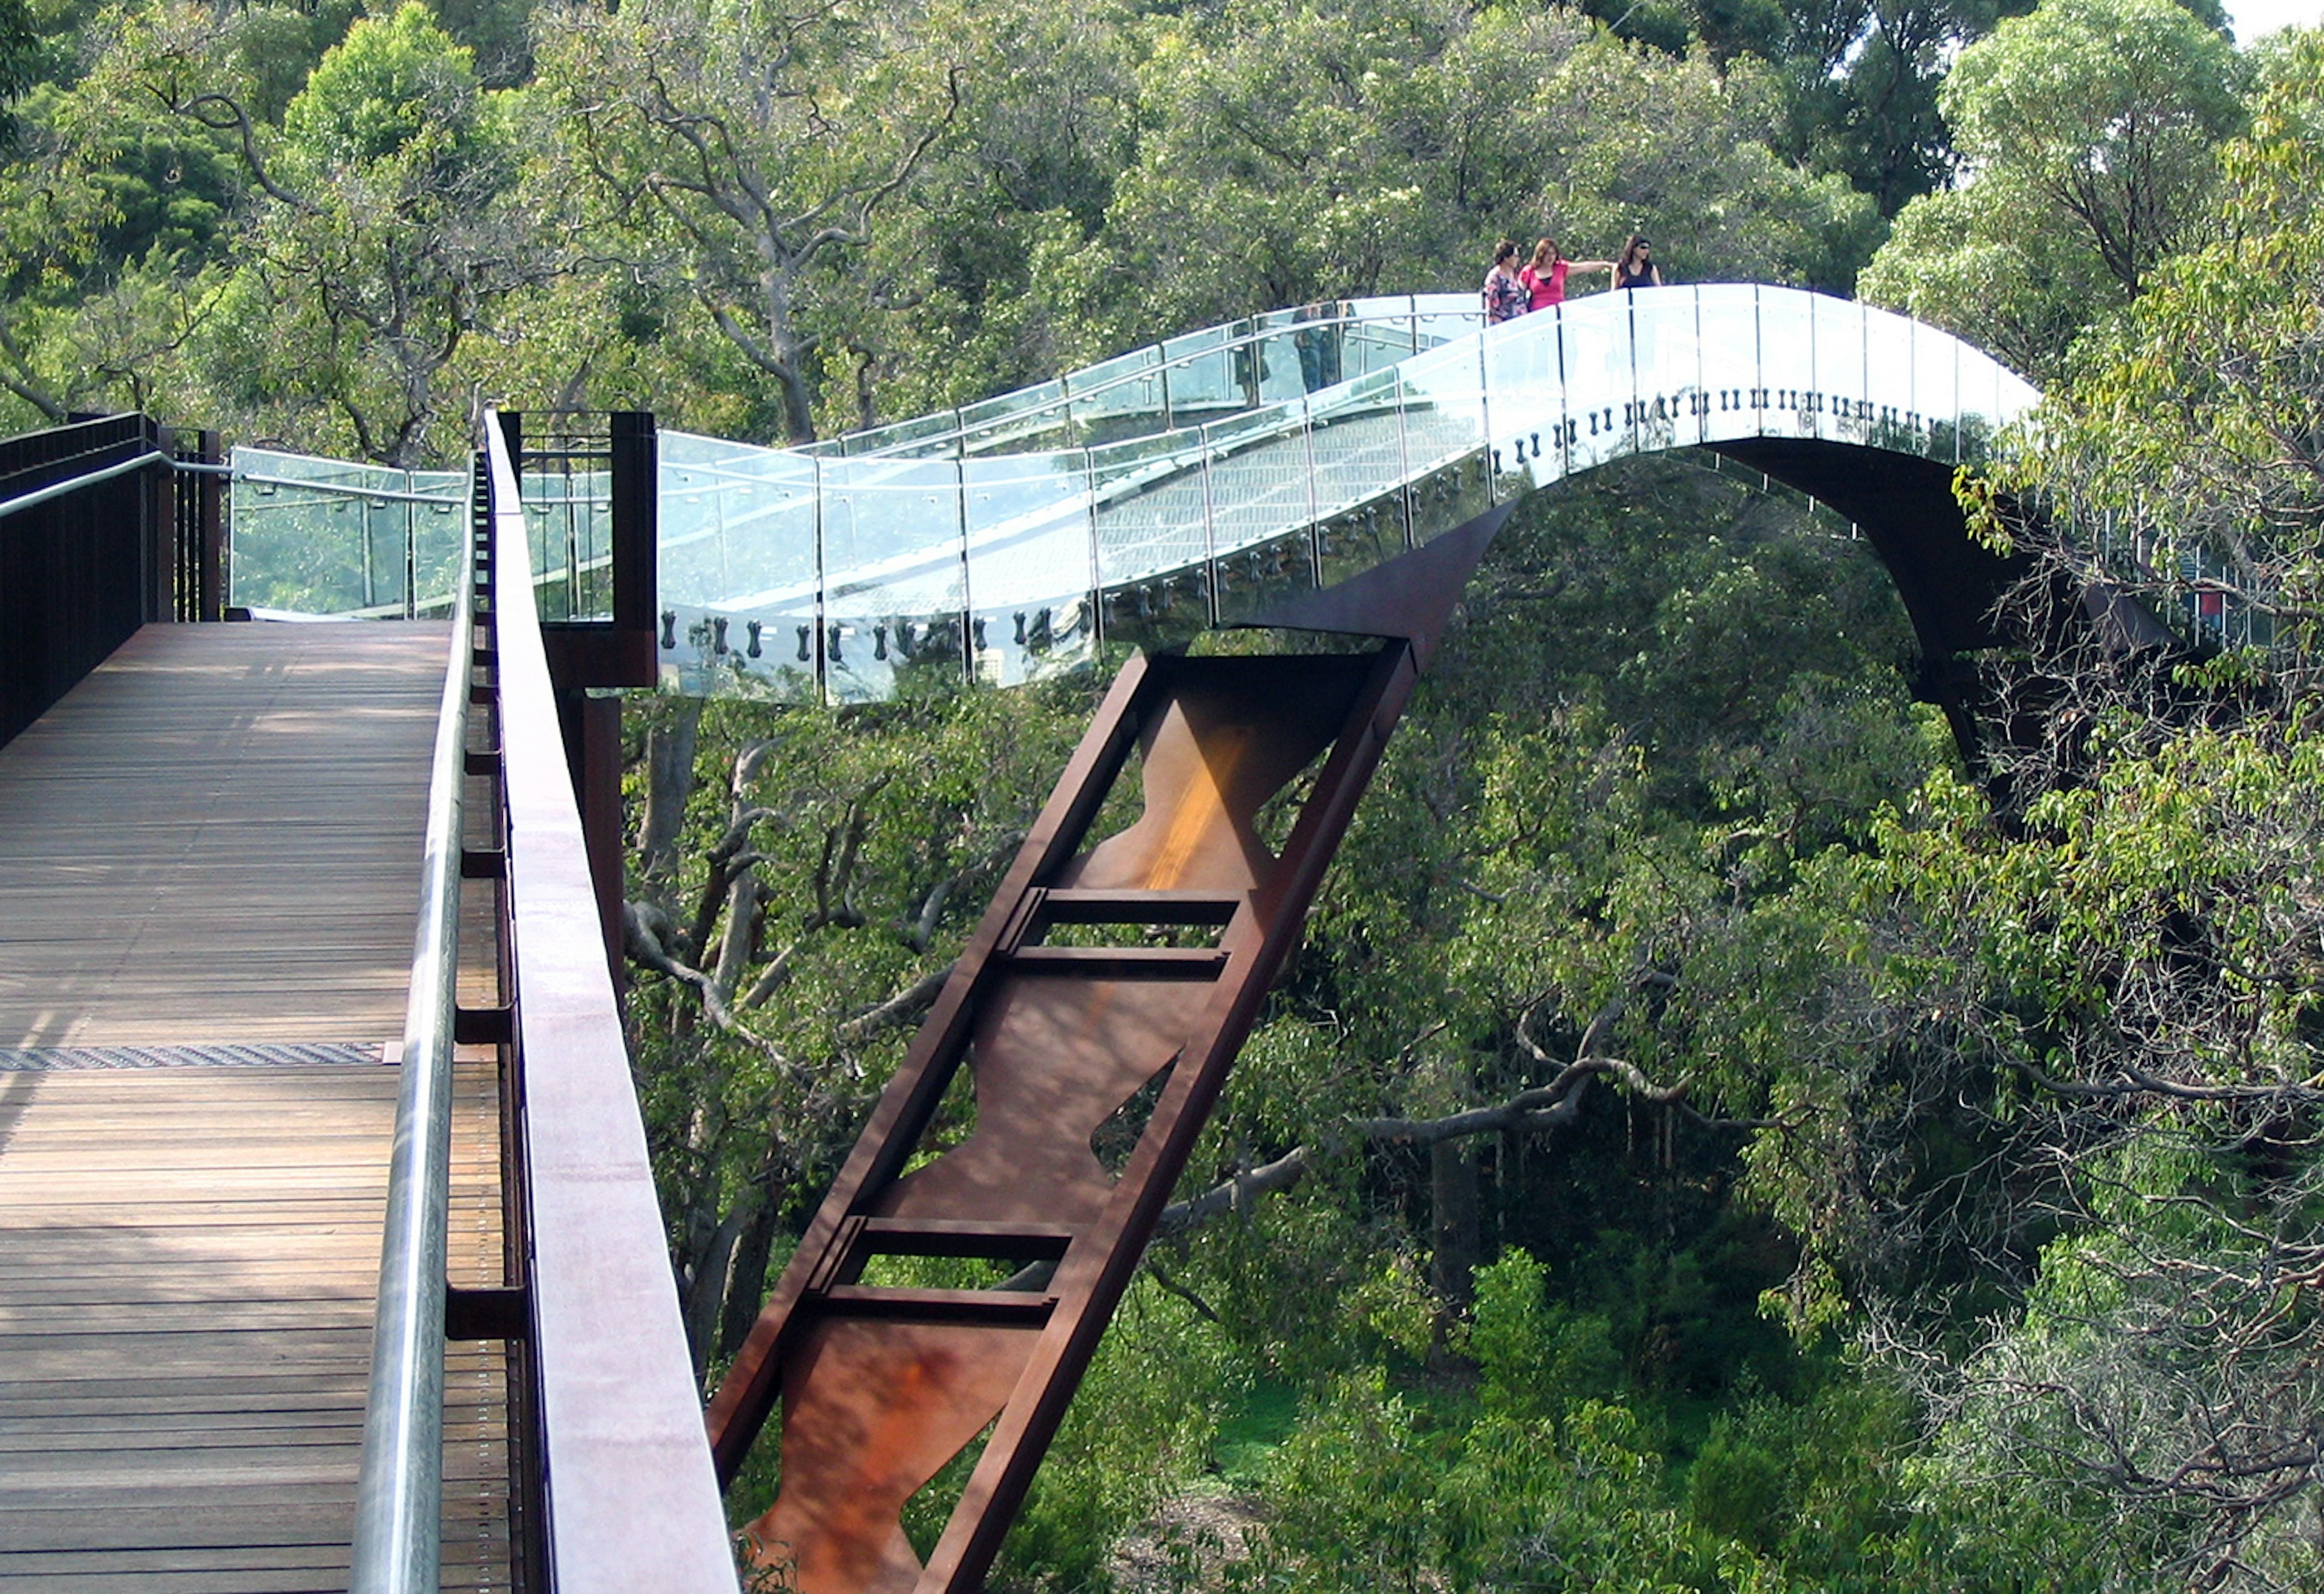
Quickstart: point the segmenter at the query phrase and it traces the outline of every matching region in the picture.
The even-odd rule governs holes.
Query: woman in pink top
[[[1563,255],[1554,239],[1544,237],[1537,242],[1530,262],[1517,273],[1530,295],[1529,310],[1538,310],[1561,303],[1565,295],[1565,282],[1570,271],[1612,270],[1612,263],[1602,261],[1571,261]]]

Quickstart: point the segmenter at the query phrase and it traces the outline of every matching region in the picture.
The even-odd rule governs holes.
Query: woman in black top
[[[1664,285],[1658,268],[1651,260],[1649,240],[1634,233],[1630,237],[1615,262],[1612,274],[1614,289],[1628,290]]]

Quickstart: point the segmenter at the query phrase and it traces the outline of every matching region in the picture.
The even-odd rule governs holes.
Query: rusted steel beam
[[[715,1399],[707,1417],[721,1481],[730,1481],[770,1416],[777,1419],[782,1480],[776,1504],[748,1530],[752,1552],[804,1594],[964,1594],[980,1586],[1271,986],[1405,705],[1474,566],[1507,512],[1502,508],[1429,543],[1326,602],[1298,602],[1257,622],[1373,637],[1368,652],[1202,659],[1134,657],[1112,686]],[[925,1567],[899,1525],[904,1504],[981,1434],[983,1448]],[[918,1255],[988,1259],[994,1277],[976,1290],[904,1288],[877,1281],[881,1258]],[[974,1087],[975,1123],[956,1144],[934,1143],[939,1104],[963,1068]],[[1106,798],[1135,758],[1144,814],[1114,834],[1093,834]],[[1312,768],[1316,771],[1277,851],[1273,800]],[[1099,1138],[1133,1143],[1118,1170],[1099,1160]]]
[[[762,1560],[785,1566],[803,1594],[974,1589],[992,1558],[1271,984],[1417,672],[1411,645],[1397,639],[1358,654],[1133,660],[1100,712],[710,1410],[715,1454],[728,1478],[779,1405],[783,1489],[752,1533]],[[899,1525],[903,1505],[947,1462],[989,1429],[972,1476],[925,1568]],[[987,1258],[995,1277],[986,1288],[929,1290],[864,1282],[885,1256]],[[966,1137],[906,1174],[928,1142],[940,1101],[962,1068],[973,1081],[977,1117]],[[1111,837],[1091,834],[1103,800],[1134,755],[1144,784],[1144,816]],[[1259,833],[1269,799],[1321,761],[1279,854]],[[1118,1174],[1101,1163],[1092,1141],[1109,1128],[1135,1143]],[[1122,1122],[1132,1103],[1151,1097],[1146,1122]],[[1069,926],[1076,944],[1049,944]]]

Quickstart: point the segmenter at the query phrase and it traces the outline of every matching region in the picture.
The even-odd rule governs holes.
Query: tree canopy
[[[2318,1586],[2322,959],[2315,658],[2324,585],[2324,33],[2236,51],[2211,0],[1659,0],[1577,7],[1403,0],[563,4],[0,0],[0,402],[13,425],[127,403],[290,447],[418,465],[460,452],[480,406],[647,408],[691,430],[794,440],[975,399],[1214,320],[1341,296],[1472,288],[1494,238],[1551,236],[1584,259],[1649,228],[1674,278],[1755,278],[1850,291],[1953,328],[2043,382],[2043,408],[1962,495],[2040,588],[2136,599],[2184,639],[2181,653],[2053,651],[2038,631],[1982,659],[2014,733],[1976,773],[1911,687],[1923,664],[1884,570],[1843,522],[1706,458],[1631,460],[1526,501],[1472,586],[994,1576],[1001,1589],[2284,1590]],[[629,1024],[686,1323],[706,1380],[732,1352],[1082,726],[1095,677],[837,709],[640,697],[630,705]],[[738,1516],[763,1506],[775,1461],[759,1457],[735,1491]]]

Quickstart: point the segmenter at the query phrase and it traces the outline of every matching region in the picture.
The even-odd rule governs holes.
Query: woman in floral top
[[[1526,313],[1530,300],[1529,291],[1517,276],[1516,263],[1520,246],[1513,240],[1504,239],[1497,244],[1491,267],[1485,279],[1482,292],[1487,325],[1499,324]]]

